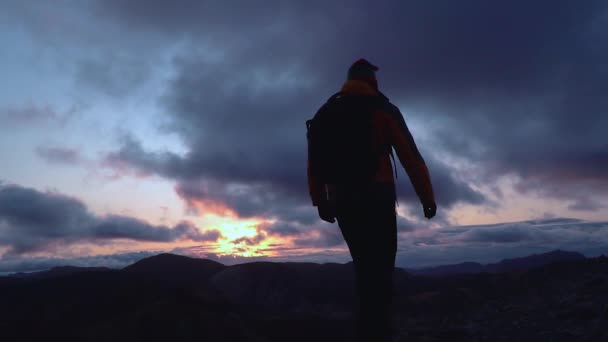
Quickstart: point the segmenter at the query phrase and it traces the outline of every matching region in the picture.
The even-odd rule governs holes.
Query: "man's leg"
[[[396,221],[394,203],[394,193],[392,189],[374,188],[365,193],[352,193],[338,204],[338,221],[342,232],[350,251],[355,269],[356,285],[359,302],[359,341],[381,341],[390,339],[391,325],[392,276],[394,268],[396,245]]]
[[[397,243],[395,203],[393,188],[379,187],[374,189],[372,196],[373,201],[370,203],[371,213],[367,229],[368,240],[366,258],[369,262],[364,264],[366,268],[367,280],[365,296],[368,300],[366,311],[370,316],[373,341],[384,341],[390,339],[392,329],[391,322],[393,287],[393,276]]]

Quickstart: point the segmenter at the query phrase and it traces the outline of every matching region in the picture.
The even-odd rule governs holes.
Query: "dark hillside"
[[[275,263],[251,263],[227,267],[214,262],[165,254],[145,259],[122,270],[71,270],[62,276],[44,277],[0,277],[0,330],[5,341],[61,340],[68,341],[335,341],[352,339],[354,294],[351,264]],[[402,341],[497,341],[602,341],[608,338],[608,258],[599,258],[563,261],[517,271],[437,276],[419,276],[397,269],[395,275],[395,327]]]

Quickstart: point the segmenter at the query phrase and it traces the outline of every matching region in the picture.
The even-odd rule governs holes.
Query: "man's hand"
[[[435,203],[429,203],[427,204],[423,204],[424,216],[428,219],[429,219],[433,218],[436,214],[437,207]]]
[[[319,217],[323,220],[330,223],[334,223],[335,221],[336,214],[335,210],[335,206],[331,204],[333,203],[327,202],[322,202],[322,203],[318,205],[318,209]]]
[[[319,217],[323,220],[330,223],[334,223],[336,218],[336,198],[335,187],[331,185],[324,185],[324,192],[323,197],[318,205],[318,209]]]

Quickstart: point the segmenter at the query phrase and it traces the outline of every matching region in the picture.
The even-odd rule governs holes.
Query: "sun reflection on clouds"
[[[270,220],[258,218],[244,220],[231,216],[220,216],[213,214],[203,215],[206,222],[212,223],[207,227],[210,229],[216,229],[221,232],[221,236],[213,246],[213,252],[219,256],[235,256],[246,257],[269,256],[274,256],[275,252],[269,251],[269,247],[279,242],[277,238],[270,236],[260,228],[260,225],[274,222]]]

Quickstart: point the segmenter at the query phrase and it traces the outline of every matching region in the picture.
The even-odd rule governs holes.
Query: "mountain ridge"
[[[406,271],[415,275],[438,276],[464,274],[487,273],[499,273],[529,269],[557,262],[580,260],[587,259],[584,255],[578,252],[560,250],[556,249],[548,252],[513,258],[506,258],[494,263],[490,263],[484,264],[476,262],[466,262],[454,264],[450,264],[420,268],[407,268]]]
[[[0,277],[23,278],[67,275],[80,272],[121,270],[129,272],[146,273],[157,273],[161,271],[170,274],[177,274],[185,270],[199,268],[209,273],[214,273],[227,268],[253,264],[283,264],[306,265],[347,265],[353,262],[348,262],[343,264],[332,262],[323,263],[307,262],[295,262],[255,261],[232,265],[226,265],[212,259],[195,257],[169,253],[160,253],[139,260],[120,269],[116,269],[105,267],[85,267],[68,265],[56,266],[49,269],[33,272],[17,272]],[[496,273],[527,269],[555,262],[586,259],[584,255],[578,252],[557,249],[542,253],[537,253],[521,257],[506,258],[494,263],[483,263],[468,261],[459,263],[415,268],[395,267],[413,275],[431,275],[435,276],[461,274],[488,273]],[[174,267],[180,265],[178,269]]]

